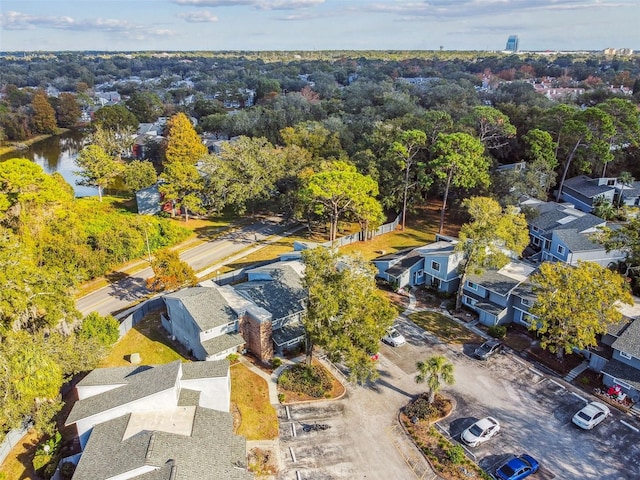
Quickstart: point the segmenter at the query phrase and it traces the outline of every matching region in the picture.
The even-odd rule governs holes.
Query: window
[[[540,246],[540,239],[536,237],[534,237],[533,240],[533,244],[536,246]]]
[[[433,261],[431,263],[431,267],[434,271],[438,271],[439,272],[441,267],[439,262]]]
[[[467,284],[468,288],[473,290],[477,290],[478,288],[477,284],[476,284],[472,282],[467,282]]]
[[[464,298],[464,303],[470,306],[475,306],[477,302],[477,300],[466,296]]]
[[[526,306],[529,306],[530,304],[529,300],[522,298],[521,301],[522,304]]]
[[[532,226],[532,231],[534,232],[538,232],[540,231],[538,227],[534,226]]]
[[[631,359],[632,357],[633,356],[625,352],[621,351],[619,351],[620,356],[627,359]]]
[[[565,249],[564,246],[560,245],[558,245],[557,248],[557,253],[562,255],[563,254],[565,253]]]

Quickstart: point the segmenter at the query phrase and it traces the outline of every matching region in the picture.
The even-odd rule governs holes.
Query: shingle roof
[[[184,306],[191,315],[202,331],[205,331],[237,320],[237,315],[216,287],[193,287],[180,290],[166,295],[165,298],[181,300]]]
[[[123,416],[98,425],[92,431],[73,478],[99,480],[105,479],[146,466],[156,467],[154,471],[133,477],[138,480],[182,480],[205,479],[244,480],[252,479],[253,475],[246,471],[246,444],[244,439],[233,434],[233,419],[229,413],[196,407],[190,436],[160,431],[143,431],[123,441],[122,439],[131,415]]]
[[[598,185],[596,180],[594,180],[584,175],[579,175],[579,176],[568,179],[564,182],[563,189],[571,189],[589,198],[593,198],[604,193],[614,190],[613,186]]]
[[[236,291],[253,302],[260,307],[271,313],[273,320],[282,319],[305,310],[304,301],[307,297],[306,291],[302,286],[302,282],[299,274],[291,267],[287,265],[283,265],[274,273],[274,269],[270,270],[273,280],[256,280],[242,283],[235,286]]]
[[[146,365],[141,365],[139,366],[130,366],[107,368],[101,368],[93,370],[80,381],[77,383],[77,387],[107,385],[119,385],[128,383],[130,381],[129,377],[136,374],[153,368],[152,366]]]
[[[579,233],[575,230],[555,230],[552,235],[556,236],[573,252],[600,250],[603,249],[602,245],[591,240],[590,238],[591,234],[585,234]]]
[[[472,274],[468,276],[468,281],[475,283],[504,297],[513,289],[527,278],[503,273],[505,268],[511,265],[519,266],[523,268],[523,272],[528,276],[533,272],[534,268],[521,262],[511,262],[500,270],[492,269],[487,269],[481,275]]]
[[[406,255],[415,250],[415,247],[411,247],[394,252],[388,254],[384,254],[372,260],[375,262],[378,261],[390,261],[404,258]]]
[[[305,335],[305,330],[303,325],[299,322],[294,322],[286,325],[279,329],[273,331],[272,336],[274,343],[279,346],[283,345],[295,339],[297,339]]]
[[[138,372],[134,375],[129,374],[126,378],[127,384],[76,402],[73,407],[66,421],[66,426],[91,416],[143,398],[156,393],[175,387],[181,367],[181,361],[176,361]],[[129,367],[122,367],[129,370]]]
[[[554,204],[554,208],[547,208],[543,209],[538,217],[529,220],[529,225],[536,227],[543,232],[547,232],[566,229],[573,229],[580,232],[591,229],[606,222],[604,220],[591,214],[581,212],[561,204]]]
[[[412,249],[396,263],[387,270],[387,274],[388,274],[394,277],[398,277],[415,265],[423,260],[423,258],[418,249]]]
[[[186,380],[205,378],[226,377],[229,371],[229,361],[225,359],[226,360],[212,361],[187,362],[182,365],[182,375],[181,379]]]
[[[232,348],[241,346],[246,342],[242,335],[237,333],[226,333],[201,342],[202,347],[203,347],[208,355],[214,355]]]
[[[640,319],[635,319],[612,344],[612,348],[626,353],[632,355],[637,358],[640,358]]]
[[[637,390],[640,390],[640,370],[627,364],[614,359],[608,361],[602,371],[602,372],[614,377],[630,385]]]

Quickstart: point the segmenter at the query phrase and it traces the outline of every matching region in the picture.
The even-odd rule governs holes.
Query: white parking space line
[[[290,453],[293,463],[295,463],[297,462],[295,454],[292,447],[289,447]]]
[[[569,392],[573,395],[581,400],[586,403],[589,403],[587,399],[578,394],[574,392]]]
[[[567,388],[563,385],[557,382],[552,379],[548,379],[549,381],[550,382],[554,384],[564,390]],[[573,393],[572,391],[571,393]],[[575,393],[574,394],[575,396]]]
[[[620,424],[621,423],[631,429],[637,433],[640,433],[640,430],[634,426],[633,426],[625,421],[624,420],[620,420]]]

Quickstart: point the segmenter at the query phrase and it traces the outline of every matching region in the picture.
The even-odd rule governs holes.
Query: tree
[[[56,110],[57,123],[62,127],[68,128],[76,125],[81,117],[82,110],[75,95],[70,93],[65,92],[60,94],[58,104]]]
[[[509,257],[504,250],[520,255],[529,242],[527,223],[523,214],[517,212],[515,207],[509,206],[504,211],[496,200],[486,197],[472,197],[462,202],[471,217],[471,222],[465,224],[461,227],[458,244],[454,247],[456,251],[462,254],[462,259],[459,264],[460,284],[456,300],[456,311],[461,308],[463,289],[469,273],[479,275],[487,268],[499,268],[508,263]]]
[[[378,184],[369,176],[363,175],[357,172],[355,167],[343,161],[332,162],[325,170],[311,175],[302,193],[303,198],[308,199],[309,203],[316,206],[319,212],[327,216],[330,223],[330,241],[336,240],[339,219],[350,213],[362,215],[366,213],[369,218],[381,217],[382,209],[378,201],[373,202],[369,201],[378,195]],[[360,208],[366,204],[368,208],[366,212]]]
[[[418,373],[415,378],[415,382],[419,384],[426,382],[429,389],[429,395],[428,399],[430,404],[434,402],[436,393],[440,390],[443,382],[451,386],[455,381],[453,373],[454,367],[452,363],[447,360],[445,356],[433,356],[424,361],[417,361],[416,366]]]
[[[615,135],[615,128],[612,117],[597,107],[590,107],[582,111],[580,111],[564,124],[560,131],[559,151],[566,156],[563,171],[556,195],[556,201],[559,202],[565,180],[571,166],[575,159],[580,160],[579,171],[592,170],[591,160],[595,160],[607,164],[613,157],[610,147],[610,139]]]
[[[207,149],[201,140],[187,116],[182,113],[178,113],[169,119],[167,124],[168,130],[168,139],[165,153],[166,163],[182,163],[191,165],[195,165],[201,158],[207,154]]]
[[[149,187],[153,185],[157,182],[157,174],[155,168],[151,162],[143,160],[135,160],[126,164],[122,173],[122,178],[125,186],[128,191],[133,193],[141,189]]]
[[[32,106],[33,112],[31,121],[34,132],[42,134],[53,134],[57,132],[57,128],[55,112],[48,100],[46,93],[42,90],[37,90],[34,94],[32,100]]]
[[[396,315],[388,299],[378,292],[374,279],[375,271],[370,264],[360,257],[342,256],[336,252],[320,247],[312,250],[305,250],[302,255],[305,266],[305,275],[303,283],[308,292],[307,312],[303,321],[307,338],[307,364],[311,365],[314,345],[322,347],[333,360],[343,360],[350,371],[352,380],[362,382],[375,379],[378,375],[370,354],[377,352],[380,340]]]
[[[155,93],[146,91],[133,91],[125,103],[126,107],[130,110],[140,123],[148,122],[146,123],[155,122],[162,113],[163,105],[159,97]]]
[[[151,264],[154,274],[154,276],[147,280],[147,288],[155,292],[176,290],[181,288],[195,285],[197,278],[192,268],[185,262],[181,261],[176,251],[168,249],[162,249],[157,252],[152,260]]]
[[[307,121],[296,125],[292,127],[286,127],[279,132],[286,146],[296,145],[305,149],[311,153],[314,159],[318,160],[320,159],[333,160],[344,159],[346,155],[340,143],[339,134],[330,132],[327,128],[318,122]]]
[[[596,106],[612,117],[615,132],[609,140],[610,148],[614,155],[614,159],[621,156],[630,147],[637,147],[640,143],[640,113],[638,112],[637,105],[627,99],[617,98],[611,98]],[[607,162],[603,162],[602,178],[606,176]]]
[[[89,138],[89,143],[100,147],[111,157],[120,161],[122,154],[130,151],[133,145],[135,137],[135,130],[129,126],[123,127],[117,127],[114,129],[106,129],[99,124],[95,126],[95,129]]]
[[[391,145],[390,150],[390,154],[397,159],[398,165],[403,172],[402,223],[402,230],[405,230],[406,215],[409,190],[417,184],[420,180],[412,176],[414,168],[417,164],[417,156],[426,145],[426,134],[419,130],[409,130],[401,133],[400,138]],[[423,174],[422,181],[424,184],[426,178]]]
[[[579,261],[577,267],[558,262],[541,264],[539,272],[531,278],[536,296],[536,301],[529,311],[533,317],[531,327],[541,338],[541,347],[547,349],[561,358],[565,352],[570,353],[575,348],[581,350],[597,345],[597,335],[606,333],[607,326],[620,321],[622,316],[617,307],[618,302],[632,304],[633,300],[623,277],[593,262],[583,262]]]
[[[159,187],[159,191],[164,195],[164,199],[172,202],[172,215],[175,216],[177,209],[185,208],[185,220],[188,221],[190,211],[196,213],[200,212],[201,200],[195,193],[203,190],[203,179],[195,166],[187,163],[175,162],[165,164],[164,170],[160,177],[163,182]]]
[[[454,133],[452,134],[441,134],[433,147],[436,157],[430,163],[430,168],[437,177],[445,180],[445,188],[439,226],[439,233],[442,233],[447,202],[450,186],[469,188],[479,185],[489,185],[489,162],[484,153],[484,146],[477,138],[465,133]]]
[[[119,338],[119,322],[111,315],[102,316],[96,312],[90,312],[84,319],[78,333],[78,338],[85,340],[93,340],[97,343],[105,347],[109,347],[115,343]]]
[[[80,151],[74,163],[82,170],[75,172],[81,179],[77,181],[81,185],[97,187],[100,201],[102,201],[102,195],[103,189],[109,185],[122,171],[122,164],[116,161],[111,157],[100,147],[96,145],[89,145]]]
[[[118,104],[111,106],[105,106],[97,110],[94,115],[93,124],[98,125],[105,129],[115,131],[119,129],[123,129],[129,127],[135,131],[138,127],[139,123],[135,115],[128,110],[125,106]]]
[[[485,106],[475,106],[471,114],[464,118],[462,122],[470,126],[474,129],[480,140],[488,150],[498,149],[508,144],[510,138],[514,137],[516,133],[516,129],[510,122],[509,117],[496,108]]]
[[[614,229],[607,227],[600,229],[595,236],[596,240],[601,241],[607,252],[615,251],[619,251],[624,254],[627,267],[626,276],[632,271],[639,271],[640,263],[640,218],[634,217],[628,222]]]

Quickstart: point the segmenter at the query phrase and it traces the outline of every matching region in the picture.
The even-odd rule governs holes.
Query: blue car
[[[496,471],[496,478],[503,480],[521,480],[537,472],[540,464],[533,458],[525,453],[520,456],[512,459],[500,467]]]

